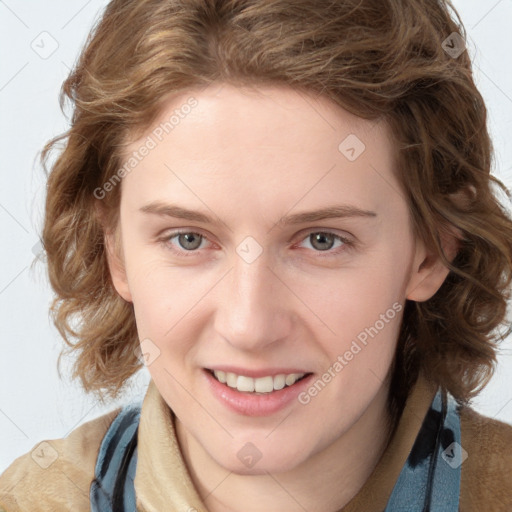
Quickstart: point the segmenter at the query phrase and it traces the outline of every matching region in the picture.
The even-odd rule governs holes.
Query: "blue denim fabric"
[[[457,512],[459,505],[460,483],[460,467],[463,461],[464,453],[461,446],[460,421],[457,403],[451,395],[439,389],[428,411],[414,445],[396,483],[384,512]]]
[[[134,481],[137,459],[137,436],[142,402],[125,406],[116,417],[102,440],[99,451],[95,469],[95,476],[90,488],[90,494],[91,512],[136,512]]]

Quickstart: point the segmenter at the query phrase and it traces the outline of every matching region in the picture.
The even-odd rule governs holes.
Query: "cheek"
[[[317,330],[317,339],[322,345],[323,353],[327,356],[323,374],[320,378],[325,382],[333,382],[330,393],[332,403],[342,404],[347,415],[356,415],[363,405],[369,403],[386,378],[393,361],[402,318],[403,306],[397,289],[393,294],[393,283],[381,282],[378,287],[371,280],[364,285],[360,281],[343,289],[331,289],[330,298],[325,304],[323,320],[335,334],[320,325]]]
[[[180,353],[185,354],[193,351],[204,324],[199,315],[204,315],[207,302],[206,298],[213,284],[212,277],[193,268],[171,266],[168,261],[161,257],[156,257],[148,252],[144,257],[143,252],[126,267],[131,292],[139,339],[149,339],[157,346],[161,353],[173,354],[176,360]]]
[[[390,257],[388,265],[382,258],[378,264],[360,265],[356,268],[345,268],[334,271],[326,277],[320,277],[314,282],[310,280],[303,281],[298,292],[315,313],[339,336],[347,337],[357,334],[354,329],[361,329],[374,323],[388,310],[396,303],[401,303],[404,299],[404,276],[395,265]]]
[[[184,301],[176,300],[184,295],[179,279],[168,279],[174,273],[165,270],[165,263],[159,260],[140,257],[133,260],[127,264],[127,273],[129,286],[132,296],[135,315],[140,336],[162,339],[176,321],[175,318],[178,313],[177,306]]]
[[[306,286],[303,282],[302,294],[306,303],[318,318],[309,313],[312,319],[315,336],[321,343],[330,365],[338,361],[338,356],[342,357],[341,367],[337,368],[346,376],[339,381],[347,379],[353,382],[367,379],[369,369],[383,379],[392,360],[401,323],[404,299],[403,292],[404,272],[400,272],[401,266],[396,265],[394,256],[381,254],[379,258],[372,258],[372,262],[354,268],[341,270],[333,274],[331,279],[317,280],[314,288],[310,282]]]
[[[183,288],[187,286],[177,279],[174,272],[162,272],[162,263],[155,261],[147,261],[142,265],[138,266],[131,275],[131,281],[134,312],[142,352],[149,352],[151,358],[147,365],[147,369],[160,390],[164,390],[171,397],[180,396],[180,387],[178,383],[185,381],[186,362],[194,345],[194,341],[199,336],[186,314],[191,308],[188,300],[183,297]],[[172,280],[169,276],[175,276]]]

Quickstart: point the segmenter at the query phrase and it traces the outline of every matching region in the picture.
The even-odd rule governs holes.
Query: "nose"
[[[285,339],[290,336],[293,324],[293,309],[292,294],[277,276],[276,270],[270,267],[268,259],[264,251],[256,261],[248,263],[237,255],[234,259],[233,267],[220,284],[218,291],[215,319],[215,331],[231,345],[239,350],[260,352],[273,343]]]

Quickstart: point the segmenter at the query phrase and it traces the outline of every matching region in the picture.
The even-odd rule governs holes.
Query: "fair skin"
[[[231,410],[213,396],[205,378],[205,368],[229,364],[245,369],[296,367],[320,378],[366,327],[371,326],[395,304],[404,305],[406,299],[420,301],[429,299],[441,285],[449,270],[413,236],[409,211],[399,184],[393,173],[392,144],[385,123],[362,120],[327,101],[282,87],[242,89],[224,84],[170,98],[155,127],[193,94],[199,104],[123,179],[120,209],[121,251],[116,252],[112,233],[107,238],[112,279],[120,296],[133,303],[140,340],[149,339],[161,352],[148,368],[159,391],[176,416],[176,431],[181,450],[194,483],[210,511],[336,511],[348,503],[366,481],[385,448],[388,434],[387,421],[388,372],[392,364],[403,308],[374,337],[307,405],[295,399],[271,415],[251,416]],[[375,213],[283,224],[277,222],[285,216],[342,204]],[[194,221],[141,211],[141,207],[157,201],[201,212],[213,218],[212,222]],[[354,161],[349,161],[337,148],[349,134],[355,134],[367,147]],[[235,249],[248,235],[258,243],[263,252],[249,264]],[[249,442],[258,448],[262,458],[251,468],[242,464],[236,453]],[[171,232],[178,229],[200,235],[192,251],[186,240]],[[128,148],[127,154],[139,148],[152,129]],[[316,243],[314,233],[332,233]]]

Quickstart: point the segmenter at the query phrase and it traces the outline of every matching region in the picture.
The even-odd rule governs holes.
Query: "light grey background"
[[[37,159],[39,151],[47,140],[67,129],[67,123],[58,106],[59,89],[86,38],[89,30],[107,2],[98,0],[71,1],[0,0],[0,143],[1,161],[0,212],[0,344],[0,473],[18,456],[29,451],[42,440],[64,437],[80,424],[114,408],[120,402],[102,407],[90,396],[85,395],[76,383],[58,379],[56,360],[63,343],[47,316],[51,293],[41,262],[30,268],[38,250],[38,233],[42,224],[45,180]],[[487,103],[490,116],[490,128],[496,150],[496,167],[494,173],[511,188],[512,184],[512,72],[510,64],[512,45],[512,0],[489,1],[457,0],[453,3],[460,13],[469,35],[469,51],[472,56],[477,83]],[[474,408],[486,415],[512,423],[512,340],[507,340],[500,355],[498,370],[490,384],[473,403]],[[143,397],[148,381],[148,372],[144,369],[133,380],[132,389],[121,401]]]

